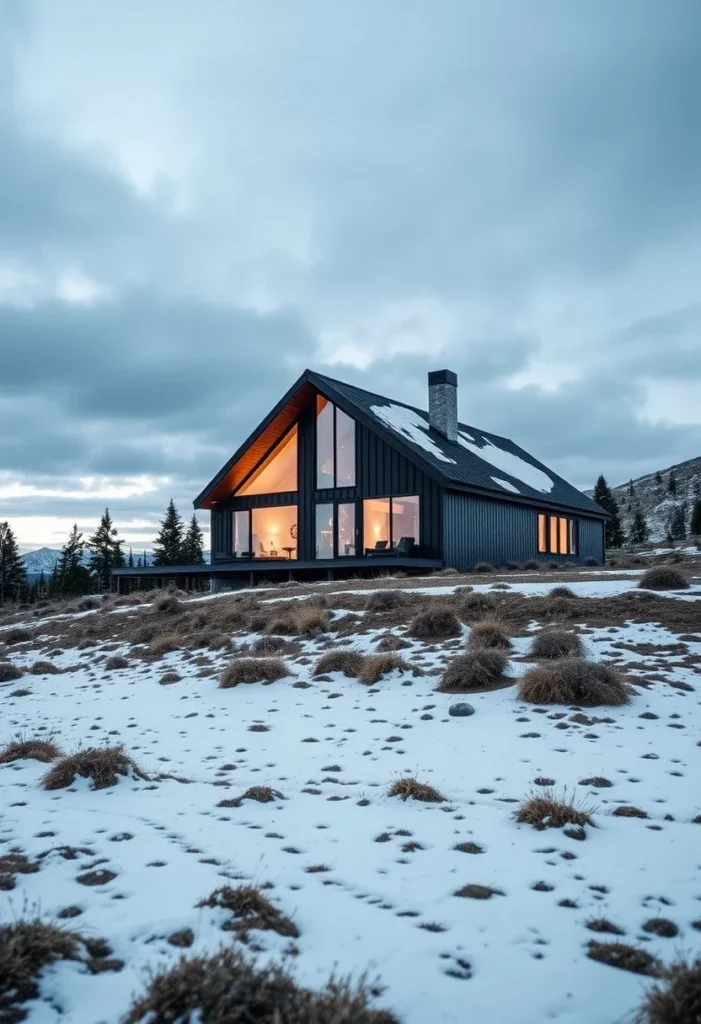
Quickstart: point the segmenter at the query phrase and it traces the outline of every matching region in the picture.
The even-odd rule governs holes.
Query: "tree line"
[[[604,476],[600,475],[595,486],[593,500],[608,513],[610,517],[605,526],[606,548],[621,548],[627,541],[633,544],[645,543],[649,538],[649,529],[646,519],[639,506],[635,504],[635,489],[632,479],[628,486],[628,497],[634,509],[632,521],[627,538],[622,526],[619,505]],[[688,507],[685,501],[675,507],[668,519],[666,541],[671,542],[678,540],[685,540],[688,536],[701,537],[701,497],[697,494],[692,505],[688,534],[687,532]],[[677,494],[677,484],[673,469],[671,470],[667,486],[668,493],[672,496]],[[663,484],[662,475],[658,472],[655,476],[656,490],[661,491]]]
[[[112,569],[145,565],[149,562],[145,551],[135,562],[132,550],[125,557],[123,541],[106,507],[95,533],[86,540],[75,523],[59,556],[54,571],[47,576],[42,572],[38,578],[30,583],[14,534],[8,522],[0,522],[0,603],[13,600],[32,603],[42,598],[75,597],[109,590]],[[204,564],[203,535],[195,514],[186,526],[171,497],[154,543],[151,565],[160,566],[195,565]],[[147,589],[154,584],[147,578],[141,578],[140,585]]]

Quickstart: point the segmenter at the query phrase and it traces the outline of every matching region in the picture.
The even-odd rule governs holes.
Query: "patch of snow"
[[[426,418],[419,413],[406,407],[392,404],[382,406],[376,405],[371,406],[371,412],[387,426],[411,442],[429,452],[440,461],[455,464],[455,460],[448,457],[443,452],[428,435],[430,427]]]
[[[505,489],[513,493],[520,494],[520,491],[512,482],[493,476],[492,477],[493,482]]]
[[[548,474],[510,452],[498,447],[486,439],[484,445],[478,445],[472,437],[462,429],[458,435],[458,443],[478,457],[495,468],[522,482],[528,486],[543,493],[551,493],[555,483]],[[504,486],[504,482],[500,480],[497,482]]]

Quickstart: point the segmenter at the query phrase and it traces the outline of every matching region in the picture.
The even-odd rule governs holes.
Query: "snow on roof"
[[[486,438],[483,446],[477,444],[474,439],[466,431],[460,430],[458,436],[458,443],[478,457],[497,469],[522,482],[528,486],[543,493],[551,493],[554,487],[554,482],[548,474],[509,451],[497,447]],[[492,477],[500,486],[504,486],[508,489],[517,490],[513,485],[507,485],[503,480]]]
[[[490,478],[499,486],[513,493],[520,494],[521,492],[512,482],[493,476]]]
[[[429,428],[428,420],[418,412],[406,407],[392,403],[385,405],[370,405],[371,412],[387,426],[411,442],[429,452],[437,459],[442,462],[455,464],[455,460],[450,458],[439,448],[428,434]]]

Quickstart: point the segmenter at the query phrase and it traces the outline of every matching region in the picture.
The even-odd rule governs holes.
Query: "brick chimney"
[[[444,369],[428,372],[429,418],[429,423],[431,428],[437,431],[450,441],[456,444],[458,436],[457,401],[457,375],[452,371]]]

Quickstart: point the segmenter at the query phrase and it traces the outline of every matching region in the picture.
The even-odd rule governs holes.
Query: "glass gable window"
[[[356,479],[355,432],[355,421],[322,396],[317,394],[316,405],[316,468],[317,480],[316,485],[318,489],[355,486]]]
[[[297,559],[297,522],[298,508],[296,504],[272,507],[251,509],[252,539],[252,553],[257,558]]]
[[[337,507],[337,553],[339,557],[352,556],[356,554],[356,524],[355,503],[340,503]]]
[[[315,517],[315,556],[319,559],[330,559],[334,557],[334,533],[333,529],[334,509],[333,504],[329,503],[316,504]]]
[[[248,510],[234,511],[233,520],[233,553],[238,556],[245,554],[250,554],[251,550],[250,543],[250,514]]]
[[[237,493],[238,496],[265,494],[296,491],[298,487],[298,431],[296,423],[270,453],[256,468]]]
[[[542,554],[568,554],[572,555],[576,553],[576,537],[575,520],[567,517],[550,516],[540,513],[538,517],[538,552]]]

